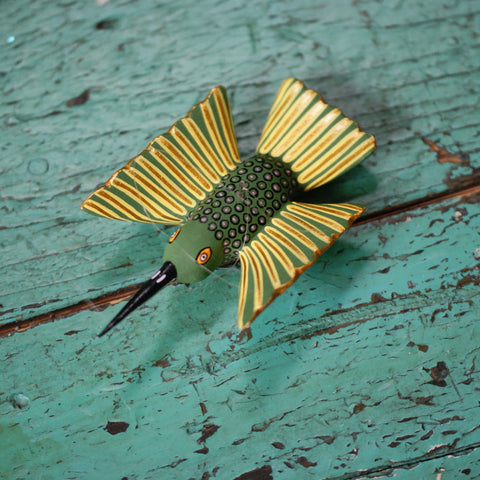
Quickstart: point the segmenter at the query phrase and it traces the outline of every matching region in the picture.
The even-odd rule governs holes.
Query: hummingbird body
[[[294,282],[351,224],[365,208],[354,204],[308,204],[295,201],[297,194],[320,186],[359,163],[375,149],[373,136],[360,131],[357,124],[347,118],[336,108],[326,104],[320,96],[295,79],[287,79],[282,83],[261,136],[255,155],[241,163],[238,153],[228,99],[224,87],[215,87],[204,101],[192,108],[188,115],[173,125],[168,132],[154,139],[143,152],[118,171],[83,203],[82,207],[91,213],[116,219],[179,225],[164,249],[164,265],[139,291],[103,331],[102,335],[173,279],[181,283],[191,283],[202,280],[223,263],[239,260],[242,268],[239,300],[238,323],[240,328],[246,328],[267,305]]]
[[[282,206],[294,198],[298,184],[292,172],[285,164],[263,155],[257,155],[238,165],[235,170],[224,176],[221,181],[216,187],[199,205],[189,216],[189,221],[197,221],[205,224],[216,240],[221,240],[226,262],[237,259],[241,247],[245,246],[266,224]]]
[[[223,176],[221,180],[188,216],[186,224],[173,233],[165,249],[163,260],[179,266],[176,280],[182,283],[192,283],[201,280],[220,265],[238,260],[239,252],[267,225],[269,221],[282,206],[293,199],[298,190],[298,184],[292,172],[285,164],[266,155],[256,155],[239,164],[235,169]],[[203,261],[199,258],[203,255]]]

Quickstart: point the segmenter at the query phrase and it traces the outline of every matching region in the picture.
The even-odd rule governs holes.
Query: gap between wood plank
[[[381,474],[387,476],[395,470],[402,469],[410,469],[422,463],[449,456],[459,456],[464,455],[479,448],[480,446],[480,442],[476,442],[466,446],[456,448],[451,445],[440,445],[435,447],[425,454],[408,460],[393,462],[390,463],[392,464],[375,467],[368,469],[346,474],[338,477],[329,477],[324,480],[354,480],[360,478],[380,478]]]
[[[42,324],[49,323],[64,318],[72,316],[84,310],[90,310],[99,311],[129,298],[138,290],[141,284],[135,284],[100,296],[93,299],[86,299],[72,305],[26,319],[0,324],[0,337],[10,336],[16,333],[20,333]],[[407,212],[420,209],[452,199],[459,198],[468,198],[480,194],[480,184],[453,191],[430,195],[423,198],[389,207],[379,212],[364,215],[352,225],[353,227],[376,221],[380,221]]]

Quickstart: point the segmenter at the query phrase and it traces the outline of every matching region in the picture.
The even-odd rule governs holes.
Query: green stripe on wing
[[[266,226],[239,254],[242,268],[242,275],[240,287],[238,314],[238,324],[241,329],[248,327],[258,314],[262,312],[273,299],[287,289],[352,223],[365,210],[361,206],[350,204],[325,204],[317,205],[292,202],[283,207],[269,222]]]
[[[82,204],[82,208],[94,214],[122,220],[169,224],[183,224],[186,216],[209,193],[226,173],[234,169],[240,161],[227,94],[223,87],[214,87],[204,101],[193,107],[188,114],[173,125],[166,134],[161,135],[153,140],[142,153],[135,157],[124,167],[115,173],[105,184],[90,195]]]

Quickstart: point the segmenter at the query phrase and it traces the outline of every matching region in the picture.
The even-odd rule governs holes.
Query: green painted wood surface
[[[105,341],[94,337],[119,307],[79,313],[0,339],[2,370],[0,378],[0,478],[238,478],[386,478],[478,478],[480,474],[478,339],[479,230],[478,181],[479,166],[478,61],[480,11],[476,2],[374,2],[201,2],[188,1],[176,5],[151,2],[3,2],[0,21],[2,153],[0,159],[1,323],[28,320],[105,294],[113,296],[118,289],[143,281],[157,268],[166,233],[149,225],[126,224],[89,217],[78,209],[83,198],[220,82],[229,90],[241,155],[245,158],[253,151],[278,85],[286,76],[297,75],[377,137],[378,151],[361,166],[314,196],[328,201],[349,200],[366,203],[369,217],[346,235],[253,323],[252,338],[240,337],[235,327],[238,270],[232,267],[198,285],[169,287]],[[66,103],[88,89],[87,102]],[[18,393],[28,398],[28,405],[19,409]]]
[[[237,3],[220,8],[215,4],[190,2],[181,8],[157,7],[143,1],[141,11],[136,3],[84,7],[31,4],[27,15],[20,1],[3,4],[2,78],[4,99],[1,109],[5,135],[2,153],[3,224],[11,233],[2,237],[4,259],[1,276],[10,279],[3,290],[3,319],[29,318],[76,302],[143,279],[157,267],[148,253],[158,245],[160,258],[162,241],[152,236],[152,229],[102,223],[86,216],[76,208],[93,189],[204,96],[213,84],[224,83],[230,93],[242,157],[252,153],[279,83],[288,75],[299,76],[376,136],[381,151],[339,184],[339,198],[366,203],[371,214],[393,204],[408,202],[435,193],[456,190],[478,178],[477,106],[479,81],[475,38],[480,16],[470,1],[434,9],[414,2],[398,3],[386,11],[373,2],[364,5],[337,2],[323,6],[307,2],[250,8]],[[437,156],[421,139],[427,139],[450,151],[461,163],[438,163]],[[66,107],[66,102],[89,88],[88,103],[74,107]],[[131,248],[139,243],[146,244],[147,259]],[[94,27],[106,18],[112,20],[101,28]],[[52,271],[57,286],[52,296]],[[118,249],[107,248],[114,238]],[[8,36],[15,36],[15,42],[5,43]],[[35,276],[35,286],[25,277]],[[9,18],[18,18],[13,28]]]

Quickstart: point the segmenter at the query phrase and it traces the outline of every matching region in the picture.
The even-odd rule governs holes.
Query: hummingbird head
[[[184,283],[188,284],[203,280],[213,271],[221,265],[224,260],[224,255],[221,240],[216,239],[214,232],[208,230],[207,224],[194,221],[190,221],[175,231],[170,238],[164,252],[164,262],[169,262],[174,265],[177,273],[176,280],[180,283]]]
[[[209,230],[206,223],[190,221],[175,231],[170,238],[164,252],[164,264],[160,269],[150,280],[143,284],[131,299],[98,336],[102,336],[167,284],[175,280],[181,283],[193,283],[204,279],[214,270],[220,266],[224,260],[224,254],[221,240],[215,239],[215,233]]]

